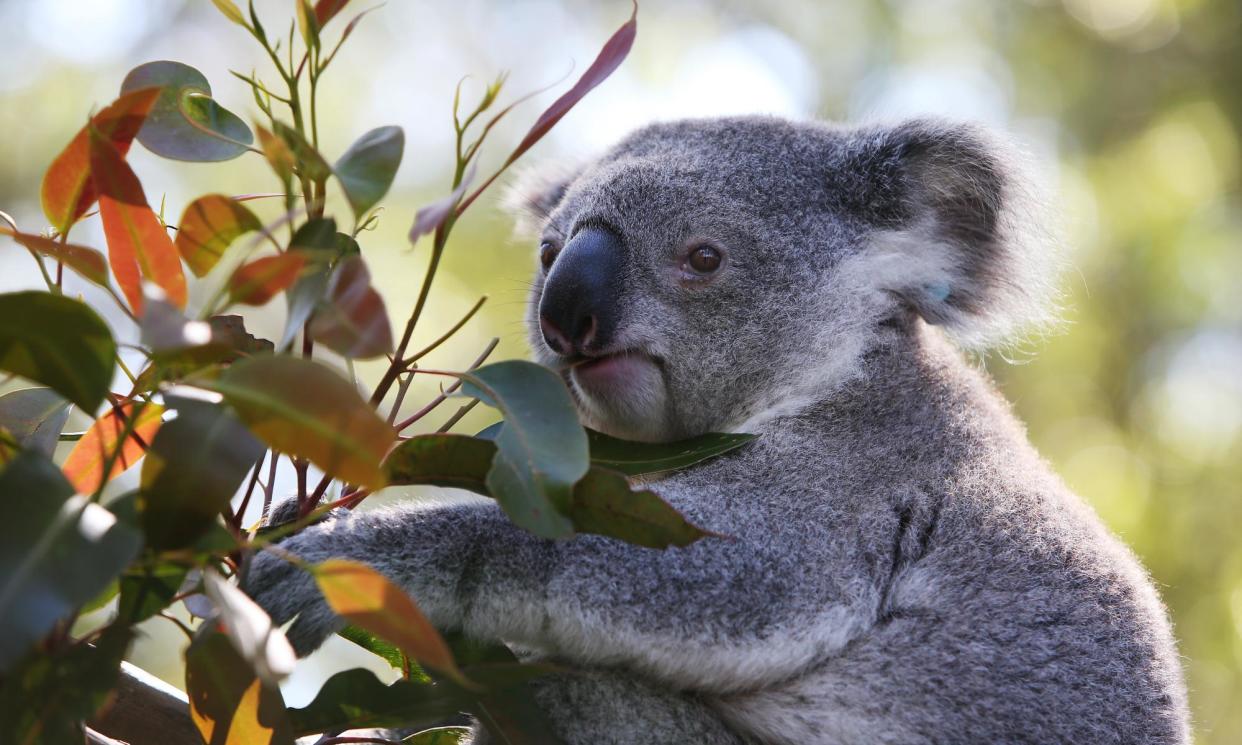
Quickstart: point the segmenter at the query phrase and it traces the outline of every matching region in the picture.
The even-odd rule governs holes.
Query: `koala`
[[[1053,473],[991,381],[964,353],[1004,343],[1049,318],[1057,261],[1020,156],[975,126],[927,120],[859,127],[747,117],[658,123],[639,130],[593,161],[558,177],[530,181],[518,196],[540,245],[528,316],[534,357],[564,376],[586,425],[620,437],[667,442],[711,431],[754,432],[755,442],[712,461],[653,480],[651,486],[692,521],[721,537],[659,552],[588,534],[558,543],[517,529],[492,502],[379,509],[312,526],[281,545],[310,561],[342,556],[368,562],[408,590],[438,627],[534,651],[571,671],[536,683],[536,700],[559,737],[569,743],[697,743],[846,744],[1021,743],[1166,744],[1190,742],[1187,696],[1170,623],[1153,584],[1134,556]],[[277,556],[259,554],[245,586],[288,632],[296,650],[307,654],[340,627],[305,574]]]

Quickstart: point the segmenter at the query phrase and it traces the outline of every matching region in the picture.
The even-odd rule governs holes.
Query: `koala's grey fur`
[[[561,736],[573,743],[1184,743],[1190,740],[1185,688],[1169,623],[1153,585],[1132,555],[1052,473],[990,382],[945,336],[973,345],[995,342],[1044,311],[1051,249],[1040,243],[1012,156],[972,127],[922,121],[860,130],[758,117],[656,124],[636,133],[571,178],[526,196],[546,240],[564,242],[585,224],[604,224],[623,237],[626,254],[617,348],[641,349],[659,361],[658,372],[605,399],[574,388],[586,423],[614,434],[666,440],[714,430],[753,431],[761,436],[744,449],[653,483],[658,492],[697,524],[732,538],[701,540],[688,548],[654,551],[591,535],[560,543],[539,539],[514,527],[492,503],[390,508],[316,525],[281,545],[311,561],[341,554],[369,562],[409,590],[436,625],[540,651],[584,672],[543,681],[536,695]],[[279,623],[300,614],[288,633],[303,654],[338,627],[305,574],[274,555],[256,556],[247,587]],[[684,246],[707,240],[725,252],[725,265],[710,282],[685,283],[676,272]],[[541,362],[563,366],[535,330],[531,340]]]

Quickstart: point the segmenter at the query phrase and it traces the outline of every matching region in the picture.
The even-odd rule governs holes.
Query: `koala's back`
[[[760,468],[768,485],[718,530],[770,531],[769,541],[787,545],[820,573],[823,586],[803,588],[807,595],[854,596],[852,632],[827,645],[819,663],[788,681],[719,699],[719,712],[741,729],[770,742],[880,742],[1181,743],[1190,741],[1185,690],[1166,613],[1141,565],[1036,454],[1000,396],[945,343],[926,333],[916,360],[899,353],[888,370],[874,370],[857,395],[805,419],[775,422]],[[734,491],[753,464],[718,474]],[[816,619],[808,616],[788,622],[814,626]],[[808,452],[820,456],[808,469]]]

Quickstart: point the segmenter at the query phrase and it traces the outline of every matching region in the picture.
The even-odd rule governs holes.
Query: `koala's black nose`
[[[607,349],[615,330],[622,286],[621,277],[623,255],[621,239],[614,231],[602,227],[589,227],[581,230],[563,247],[546,279],[539,307],[541,329],[545,342],[559,354],[587,354]]]

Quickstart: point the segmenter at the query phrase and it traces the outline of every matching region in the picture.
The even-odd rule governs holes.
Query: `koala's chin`
[[[677,439],[668,421],[667,387],[659,366],[648,356],[636,353],[618,353],[576,365],[569,370],[568,378],[585,425],[611,435],[633,440],[654,441]]]

